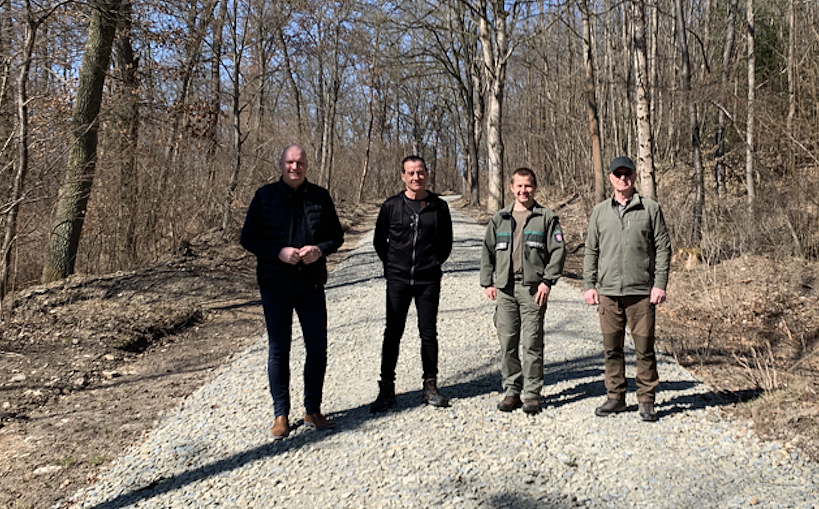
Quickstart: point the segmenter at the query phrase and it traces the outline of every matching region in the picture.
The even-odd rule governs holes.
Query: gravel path
[[[266,378],[266,338],[262,338],[219,370],[214,379],[165,416],[142,443],[123,453],[97,483],[75,494],[66,505],[85,508],[180,508],[184,507],[289,508],[330,507],[349,508],[473,508],[610,507],[681,508],[784,507],[819,508],[819,467],[775,443],[757,441],[749,425],[724,419],[719,408],[727,403],[667,356],[660,359],[659,423],[640,422],[633,391],[629,393],[630,411],[608,418],[594,417],[593,410],[605,395],[602,379],[602,348],[595,311],[584,304],[580,291],[561,282],[553,289],[546,318],[545,410],[533,418],[518,411],[505,415],[494,408],[500,397],[499,348],[492,322],[493,306],[477,283],[483,226],[453,210],[456,240],[452,258],[445,267],[439,325],[441,351],[439,385],[452,406],[441,410],[422,405],[420,348],[413,310],[410,315],[397,371],[398,404],[388,413],[371,416],[367,406],[376,398],[384,311],[384,281],[369,236],[331,276],[327,293],[330,318],[329,360],[323,410],[337,422],[336,431],[314,431],[301,425],[301,376],[304,354],[300,335],[294,340],[291,423],[296,425],[289,438],[275,443],[268,434],[274,418]],[[628,377],[634,376],[632,355]]]

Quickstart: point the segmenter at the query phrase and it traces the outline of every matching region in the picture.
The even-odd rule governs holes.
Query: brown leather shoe
[[[532,415],[539,413],[541,409],[540,398],[523,398],[522,408],[523,412]]]
[[[497,405],[498,410],[505,412],[511,412],[516,409],[521,407],[522,403],[519,395],[506,395]]]
[[[312,414],[306,414],[304,418],[304,423],[308,428],[321,429],[329,429],[334,428],[335,424],[330,420],[329,420],[319,412]]]
[[[288,416],[280,416],[275,419],[274,425],[271,430],[272,435],[274,440],[280,440],[285,438],[289,435],[289,431]]]
[[[624,400],[614,399],[608,398],[605,403],[595,409],[595,415],[603,417],[611,415],[615,413],[622,412],[626,410],[627,406]]]

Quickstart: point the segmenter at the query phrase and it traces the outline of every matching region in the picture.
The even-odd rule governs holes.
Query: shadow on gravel
[[[336,424],[336,431],[316,431],[305,428],[301,419],[293,422],[290,437],[279,442],[273,441],[247,451],[169,478],[160,477],[149,484],[128,493],[124,493],[109,501],[93,506],[93,509],[116,509],[132,505],[165,493],[183,488],[187,485],[237,469],[258,460],[279,455],[302,448],[307,444],[319,442],[331,434],[355,429],[370,419],[397,413],[408,409],[424,405],[422,398],[422,390],[418,390],[397,394],[396,406],[384,414],[374,415],[369,412],[369,403],[351,409],[330,414]],[[470,398],[496,390],[501,376],[495,371],[464,382],[439,387],[443,394],[451,398]],[[517,506],[513,507],[530,507],[529,505]]]
[[[542,399],[545,405],[556,408],[588,398],[602,398],[607,396],[603,379],[602,357],[595,355],[578,358],[568,362],[545,364],[544,369],[544,395]],[[661,381],[658,391],[662,396],[657,408],[658,416],[663,417],[686,411],[701,410],[710,407],[726,406],[758,396],[761,392],[752,393],[748,391],[720,392],[709,391],[703,393],[674,395],[669,398],[669,393],[682,392],[703,384],[696,381]],[[588,378],[596,379],[577,384],[556,393],[549,393],[550,386],[557,383]],[[628,393],[632,395],[637,391],[634,378],[627,378]],[[627,409],[636,411],[636,405],[632,405]]]
[[[550,501],[539,498],[526,497],[516,493],[502,493],[490,497],[487,501],[487,506],[491,508],[537,509],[565,508],[570,507],[575,507],[575,504],[568,500],[560,502]],[[562,498],[558,495],[553,495],[559,498]]]

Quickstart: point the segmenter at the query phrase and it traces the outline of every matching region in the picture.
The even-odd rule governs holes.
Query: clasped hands
[[[321,250],[316,246],[305,246],[301,248],[287,247],[281,249],[277,257],[283,262],[288,264],[295,265],[301,261],[306,265],[313,263],[322,256]]]

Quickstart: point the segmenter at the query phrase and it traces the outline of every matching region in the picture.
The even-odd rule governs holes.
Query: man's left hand
[[[650,298],[650,302],[655,305],[664,303],[666,300],[666,291],[655,287],[651,289]]]
[[[547,302],[550,291],[550,287],[544,283],[541,282],[538,286],[537,291],[535,295],[535,301],[540,307],[544,306]]]
[[[304,246],[298,251],[302,261],[305,265],[310,264],[318,260],[322,255],[321,250],[316,246]]]

